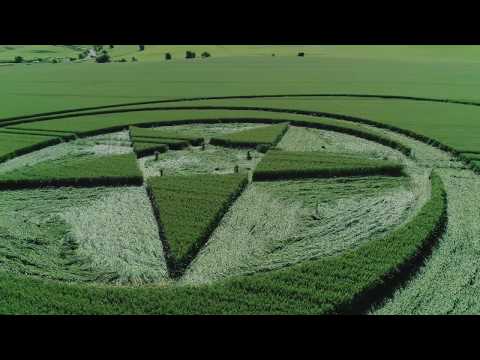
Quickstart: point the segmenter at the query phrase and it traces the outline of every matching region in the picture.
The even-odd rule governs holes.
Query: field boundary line
[[[448,103],[473,106],[480,106],[480,102],[459,100],[444,98],[435,98],[397,95],[377,94],[361,94],[339,93],[319,93],[315,94],[274,94],[252,95],[243,95],[221,96],[203,97],[181,98],[167,99],[136,102],[121,103],[88,107],[67,109],[58,111],[37,113],[4,118],[0,118],[0,123],[11,120],[29,119],[31,118],[59,114],[64,114],[94,110],[132,106],[155,104],[169,103],[193,101],[226,100],[263,98],[310,97],[339,97],[362,98],[372,98],[431,102],[442,103]]]
[[[365,124],[380,128],[384,128],[396,132],[403,134],[437,147],[443,150],[453,153],[459,153],[456,149],[444,144],[437,140],[414,132],[410,130],[404,129],[377,121],[364,118],[336,113],[296,109],[272,108],[265,107],[225,106],[188,106],[184,107],[153,107],[129,109],[102,111],[97,111],[93,112],[69,115],[63,115],[32,120],[19,121],[14,124],[26,123],[74,117],[79,117],[95,115],[135,112],[150,111],[192,110],[220,110],[253,111],[260,111],[278,113],[286,113],[303,115],[315,117],[329,118]],[[283,120],[285,121],[294,122],[294,120]]]

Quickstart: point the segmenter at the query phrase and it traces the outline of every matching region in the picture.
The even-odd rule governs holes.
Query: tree
[[[195,52],[190,51],[186,51],[186,55],[185,58],[188,59],[192,59],[196,57],[196,56]]]
[[[145,47],[145,45],[139,45],[139,51],[144,51]]]
[[[170,53],[166,53],[165,56],[165,60],[171,60],[172,59],[172,55]]]
[[[125,58],[121,58],[123,59],[119,60],[119,62],[123,62],[121,63],[126,62],[126,59]]]
[[[202,58],[206,58],[211,57],[210,53],[205,51],[205,53],[204,51],[201,55]]]
[[[133,62],[137,62],[138,61],[136,57],[132,57],[131,61]]]
[[[81,60],[85,58],[86,56],[86,54],[85,53],[82,53],[78,54],[78,59]]]
[[[304,52],[299,52],[298,55],[300,57],[304,57],[305,53],[304,55]]]
[[[105,55],[107,55],[108,54],[107,50],[104,50],[101,52]]]
[[[110,56],[107,54],[103,54],[101,55],[96,57],[96,62],[99,63],[107,63],[111,61]]]
[[[114,47],[114,45],[109,45],[110,49],[113,49]]]
[[[24,60],[22,56],[15,56],[14,61],[16,63],[22,63]]]
[[[54,64],[58,63],[58,60],[56,59],[52,59],[52,63]]]

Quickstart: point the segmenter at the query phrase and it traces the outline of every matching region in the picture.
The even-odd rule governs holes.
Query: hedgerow
[[[125,155],[118,155],[98,157],[94,156],[88,156],[60,161],[52,162],[43,162],[31,167],[26,167],[14,170],[0,175],[0,189],[10,189],[33,188],[51,186],[107,186],[130,185],[141,185],[143,182],[143,176],[136,162],[135,156],[131,154]]]
[[[180,275],[206,241],[232,203],[240,194],[248,182],[246,175],[239,175],[202,175],[149,178],[148,183],[148,190],[159,225],[161,238],[164,243],[165,252],[170,271],[173,276]]]
[[[273,146],[277,144],[288,129],[288,124],[277,124],[274,125],[245,130],[217,137],[213,137],[210,141],[211,144],[216,145],[236,147],[255,147],[260,145],[267,146]]]
[[[402,174],[403,165],[389,161],[379,160],[373,160],[358,156],[321,152],[292,152],[273,149],[268,151],[256,168],[253,177],[254,180],[270,180],[300,178],[317,177],[351,176],[354,175],[389,175],[398,176]]]

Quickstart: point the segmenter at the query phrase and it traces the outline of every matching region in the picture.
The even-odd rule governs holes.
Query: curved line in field
[[[297,114],[318,117],[326,117],[341,120],[366,124],[376,127],[390,130],[410,137],[436,147],[453,154],[460,160],[468,165],[476,173],[480,173],[480,167],[463,156],[454,148],[441,142],[436,139],[408,130],[373,120],[344,114],[296,109],[276,108],[244,106],[215,106],[183,106],[161,107],[147,107],[127,109],[101,110],[97,111],[56,115],[48,116],[40,118],[22,119],[9,121],[2,124],[0,122],[0,127],[33,122],[67,118],[120,113],[151,111],[188,110],[226,110],[249,111],[259,111]],[[278,97],[281,95],[271,95]]]
[[[454,154],[458,153],[455,149],[435,139],[416,133],[415,132],[377,121],[364,118],[336,113],[317,111],[313,111],[297,109],[276,108],[243,106],[177,106],[175,107],[151,107],[128,109],[108,110],[96,111],[85,113],[78,113],[61,115],[57,115],[34,119],[18,120],[5,124],[1,124],[0,126],[9,126],[18,124],[67,118],[80,117],[95,115],[101,115],[133,112],[156,111],[185,110],[225,110],[248,111],[260,111],[280,113],[286,113],[304,115],[316,117],[323,117],[365,124],[380,128],[383,128],[409,136],[416,139],[438,147]]]
[[[59,114],[63,114],[120,107],[155,104],[195,101],[249,99],[261,98],[316,97],[340,97],[363,98],[388,99],[418,101],[444,103],[475,106],[480,106],[480,102],[475,102],[449,99],[422,97],[395,95],[369,94],[329,93],[320,93],[316,94],[276,94],[254,95],[241,95],[223,96],[203,97],[181,98],[136,102],[122,103],[89,107],[68,109],[50,112],[37,113],[12,117],[0,118],[0,122],[15,120],[28,119]]]
[[[399,278],[395,277],[384,283],[385,287],[376,287],[365,293],[358,294],[351,304],[342,304],[333,311],[346,312],[352,312],[356,313],[365,311],[369,306],[382,300],[395,289],[396,289],[399,283],[403,283],[404,279],[411,278],[415,274],[417,267],[415,264],[424,260],[428,255],[431,248],[444,230],[444,222],[442,221],[442,226],[435,231],[433,236],[417,254],[401,267],[401,271],[397,274]],[[328,117],[355,122],[377,125],[375,121],[339,114],[288,109],[257,108],[245,107],[182,107],[160,108],[127,109],[116,111],[107,111],[95,112],[95,114],[101,113],[105,114],[123,112],[129,112],[162,110],[166,111],[176,109],[213,109],[236,110],[259,110],[269,112],[295,113],[320,117]],[[394,131],[405,133],[410,136],[413,136],[406,130],[392,127],[378,122],[379,127],[384,127]],[[222,119],[200,119],[198,120],[186,120],[188,121],[201,123],[202,122],[217,121]],[[308,122],[286,120],[301,126],[308,126]],[[182,122],[177,120],[172,120],[169,124],[171,125]],[[97,131],[111,131],[112,128],[97,129]],[[93,115],[92,114],[76,114],[74,117]],[[71,117],[72,116],[64,115],[57,118]],[[273,119],[276,123],[280,119]],[[166,125],[165,121],[162,125]]]

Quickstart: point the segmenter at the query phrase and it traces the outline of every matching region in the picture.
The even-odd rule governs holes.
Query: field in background
[[[443,51],[437,47],[369,47],[322,46],[305,48],[305,58],[294,56],[297,50],[292,51],[291,55],[239,56],[220,56],[213,52],[211,58],[190,60],[175,58],[168,62],[164,60],[103,64],[89,62],[76,64],[51,64],[0,66],[0,75],[2,82],[0,89],[0,118],[71,108],[170,98],[264,94],[347,93],[405,95],[474,100],[480,100],[476,90],[480,77],[480,50],[476,47],[447,47],[446,56],[438,55]],[[279,46],[272,46],[266,53],[276,52]],[[245,55],[256,52],[243,49]]]

